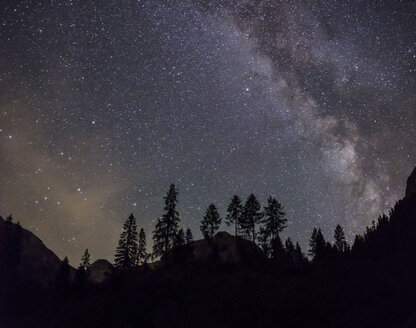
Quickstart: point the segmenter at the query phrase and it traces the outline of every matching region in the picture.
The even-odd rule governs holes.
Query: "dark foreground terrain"
[[[160,263],[141,266],[130,270],[116,270],[102,262],[96,265],[101,271],[88,270],[85,279],[77,279],[72,268],[67,269],[68,281],[58,279],[53,283],[48,283],[48,272],[59,271],[53,253],[45,259],[49,269],[43,272],[42,266],[36,264],[36,256],[44,256],[42,252],[23,252],[19,263],[13,265],[13,236],[23,234],[27,238],[22,238],[23,248],[31,233],[13,223],[0,222],[1,282],[0,327],[260,327],[395,327],[416,327],[416,169],[409,178],[405,198],[397,203],[388,216],[380,217],[363,235],[357,237],[351,249],[342,253],[324,249],[312,262],[283,255],[273,259],[263,257],[256,246],[248,241],[237,239],[225,233],[219,233],[210,241],[196,241],[165,257]],[[36,247],[42,247],[40,240],[32,240],[32,251]],[[205,256],[195,256],[195,249],[205,249]],[[95,277],[99,274],[104,278],[99,283]]]

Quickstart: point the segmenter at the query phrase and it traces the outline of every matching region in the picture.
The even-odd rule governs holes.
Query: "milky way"
[[[67,254],[74,265],[87,246],[95,258],[112,258],[123,221],[133,212],[150,237],[156,220],[163,210],[163,196],[171,182],[179,188],[181,225],[193,229],[195,237],[201,237],[199,225],[205,209],[213,201],[224,216],[227,203],[235,192],[244,198],[253,192],[264,205],[269,194],[278,198],[286,209],[289,226],[284,234],[306,246],[312,227],[320,226],[329,240],[337,222],[344,227],[350,240],[403,195],[406,179],[416,162],[416,4],[412,1],[343,1],[109,1],[93,4],[85,1],[9,2],[0,9],[0,213],[4,216],[10,213],[26,227],[34,232],[61,257]]]

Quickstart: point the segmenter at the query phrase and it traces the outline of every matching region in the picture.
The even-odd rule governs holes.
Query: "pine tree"
[[[121,234],[116,252],[115,259],[115,267],[120,268],[127,268],[135,266],[137,251],[137,229],[136,220],[132,213],[125,222],[123,226],[123,230]]]
[[[258,236],[258,241],[259,245],[266,257],[270,257],[271,255],[271,242],[269,239],[269,237],[264,228],[265,227],[260,227],[260,230]]]
[[[186,260],[191,260],[193,257],[193,246],[192,241],[193,243],[193,237],[192,232],[190,228],[187,228],[185,235],[185,245],[184,258],[188,259]]]
[[[178,224],[180,220],[178,212],[176,211],[177,199],[178,192],[173,183],[169,189],[166,196],[164,197],[165,203],[165,208],[164,206],[165,213],[157,221],[155,229],[153,233],[153,239],[154,243],[153,248],[153,256],[161,256],[170,250],[173,246],[178,230]]]
[[[280,260],[284,259],[286,254],[285,251],[283,244],[279,235],[276,235],[271,241],[270,245],[271,251],[271,258],[276,261],[280,259]]]
[[[285,217],[285,213],[282,206],[275,198],[269,197],[268,200],[268,205],[264,209],[264,215],[261,221],[263,225],[260,229],[260,235],[259,240],[263,244],[263,248],[267,250],[267,245],[286,228],[287,219]],[[271,246],[269,244],[269,250]]]
[[[174,243],[174,247],[179,247],[184,245],[185,243],[185,234],[183,229],[181,227],[178,231],[177,235],[176,235]]]
[[[216,231],[218,230],[221,223],[221,218],[219,213],[215,205],[214,204],[210,204],[206,211],[205,215],[201,223],[200,229],[205,239],[209,239],[213,237]]]
[[[240,221],[241,230],[243,231],[246,238],[252,239],[254,243],[256,239],[256,225],[260,223],[263,214],[261,211],[261,206],[254,195],[252,193],[248,198],[244,206],[242,215]]]
[[[345,234],[341,226],[339,225],[337,225],[334,231],[334,237],[336,250],[341,253],[346,251],[348,249],[348,245],[346,241]]]
[[[81,258],[81,262],[76,272],[74,280],[74,287],[77,292],[82,292],[86,285],[87,275],[86,271],[90,265],[90,255],[88,249],[86,249]]]
[[[311,237],[309,241],[309,249],[308,254],[312,257],[315,262],[319,259],[325,254],[326,244],[325,240],[322,233],[321,229],[315,227],[313,230]]]
[[[139,234],[138,246],[137,257],[137,265],[142,265],[146,263],[148,258],[147,249],[147,244],[145,232],[143,228],[141,228]]]
[[[79,267],[83,269],[83,270],[87,270],[90,265],[90,254],[87,248],[82,256],[81,261],[81,262]]]
[[[299,264],[303,264],[306,260],[306,259],[303,253],[299,244],[300,243],[296,243],[295,252],[295,258],[294,256],[295,263]]]
[[[193,237],[192,232],[190,228],[187,228],[185,235],[185,242],[186,244],[190,244],[193,240]]]
[[[264,224],[265,229],[271,238],[273,238],[281,232],[286,228],[287,219],[285,217],[285,213],[281,204],[273,197],[268,197],[268,205],[264,209],[264,216],[261,223]]]
[[[294,245],[290,238],[286,238],[288,239],[285,242],[285,250],[288,257],[291,261],[294,261],[295,259],[295,254],[296,250]]]
[[[234,195],[231,200],[230,204],[228,206],[227,210],[226,221],[225,221],[228,226],[232,224],[234,224],[235,232],[235,237],[239,236],[238,235],[240,220],[243,210],[243,206],[240,197],[236,195]]]

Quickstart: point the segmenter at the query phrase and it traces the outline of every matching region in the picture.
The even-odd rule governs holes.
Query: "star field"
[[[235,192],[244,199],[253,192],[264,205],[269,194],[275,196],[285,207],[289,225],[285,233],[304,247],[313,227],[319,225],[329,240],[336,223],[343,226],[350,240],[403,196],[406,179],[416,162],[416,4],[412,1],[342,1],[106,1],[100,4],[83,1],[12,1],[0,6],[0,213],[4,216],[10,213],[26,227],[34,232],[61,257],[68,255],[72,263],[77,263],[84,249],[89,248],[93,258],[112,259],[123,221],[133,212],[150,239],[154,224],[163,209],[163,197],[171,182],[179,188],[179,210],[183,227],[191,227],[195,237],[200,238],[199,226],[205,209],[214,201],[223,217],[227,204]]]

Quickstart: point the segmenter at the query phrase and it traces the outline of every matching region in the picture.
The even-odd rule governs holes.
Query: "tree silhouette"
[[[187,228],[185,235],[185,242],[186,244],[190,244],[193,240],[193,236],[192,232],[190,228]]]
[[[215,205],[214,204],[210,204],[206,211],[205,215],[201,223],[200,229],[205,239],[207,239],[212,238],[217,230],[218,230],[221,223],[221,218],[217,209]]]
[[[148,258],[147,249],[147,244],[145,232],[143,228],[141,228],[139,234],[138,243],[137,260],[136,265],[142,265],[146,263]]]
[[[125,222],[123,226],[123,230],[121,234],[115,256],[115,267],[120,268],[127,268],[135,266],[137,251],[137,228],[136,219],[132,213]]]
[[[345,234],[341,226],[338,224],[335,229],[334,232],[335,247],[337,251],[341,253],[346,251],[348,249],[348,245],[346,241]]]
[[[264,209],[264,216],[261,223],[263,223],[266,230],[269,234],[271,238],[272,238],[281,232],[286,228],[287,219],[285,217],[285,213],[282,206],[275,198],[269,196],[268,201],[268,205]]]
[[[261,211],[261,205],[252,193],[248,198],[244,206],[242,215],[240,225],[245,237],[252,240],[254,243],[256,240],[256,225],[260,223],[263,214]]]
[[[300,243],[296,243],[294,259],[296,264],[302,264],[307,261],[303,253],[299,244]]]
[[[309,246],[308,255],[311,256],[314,262],[321,259],[324,256],[326,248],[326,243],[321,230],[322,229],[314,227],[311,237],[309,241]]]
[[[260,230],[257,238],[258,242],[259,245],[266,257],[270,257],[271,255],[271,240],[270,240],[268,235],[265,230],[264,227],[260,227]]]
[[[271,248],[271,241],[283,231],[286,227],[287,220],[285,217],[285,213],[281,204],[274,198],[270,196],[268,199],[268,205],[264,209],[264,215],[261,221],[262,225],[260,229],[260,233],[259,240],[260,244],[265,252],[266,256],[268,253]]]
[[[184,253],[186,254],[183,256],[189,260],[191,260],[193,257],[193,246],[192,241],[193,243],[193,237],[192,232],[190,228],[187,228],[186,232],[185,233],[185,249]]]
[[[240,221],[242,214],[243,210],[243,206],[240,197],[236,195],[235,194],[232,198],[230,203],[227,208],[227,213],[225,221],[228,226],[232,224],[234,224],[235,232],[235,238],[236,236],[237,238],[239,229]]]
[[[270,246],[271,244],[271,258],[275,261],[282,260],[285,258],[286,252],[280,237],[281,236],[277,235],[271,240]]]
[[[294,245],[291,239],[290,238],[287,238],[286,242],[285,240],[285,249],[288,259],[291,259],[289,260],[294,261],[296,256],[296,250]]]
[[[87,276],[86,272],[90,265],[90,254],[88,250],[89,249],[86,249],[83,254],[81,258],[81,262],[76,272],[74,280],[74,286],[78,293],[79,292],[80,292],[85,288],[86,284]]]
[[[179,229],[174,241],[174,247],[179,247],[184,245],[185,243],[185,234],[183,229],[181,228]]]
[[[157,256],[161,256],[171,249],[173,247],[178,230],[178,224],[180,220],[178,212],[176,211],[177,199],[178,192],[174,184],[171,184],[169,190],[164,198],[165,202],[164,213],[157,221],[155,229],[153,233],[153,239],[154,243],[153,248],[153,255],[157,257]]]
[[[81,260],[80,267],[81,267],[85,270],[87,270],[90,265],[90,254],[88,250],[89,249],[86,249],[81,258]]]

